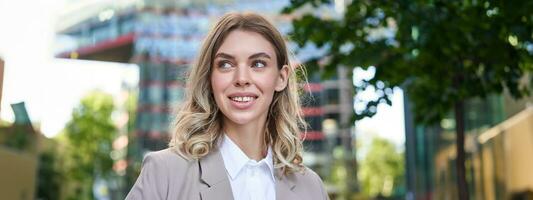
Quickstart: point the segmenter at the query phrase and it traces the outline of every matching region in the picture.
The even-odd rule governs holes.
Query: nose
[[[247,86],[251,84],[249,70],[247,69],[249,68],[244,65],[241,65],[237,67],[237,71],[236,71],[234,80],[234,84],[236,87],[240,87]]]

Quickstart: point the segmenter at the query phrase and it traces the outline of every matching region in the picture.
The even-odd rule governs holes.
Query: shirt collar
[[[220,151],[224,161],[225,167],[231,179],[235,179],[236,177],[247,163],[251,160],[228,136],[225,133],[222,139],[220,147]],[[273,181],[275,181],[274,174],[273,158],[272,153],[271,147],[269,147],[267,153],[266,157],[258,162],[266,162],[269,169],[270,174]]]

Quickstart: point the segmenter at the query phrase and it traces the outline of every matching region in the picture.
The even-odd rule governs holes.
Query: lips
[[[229,95],[228,98],[230,101],[232,106],[238,109],[246,109],[252,106],[255,102],[255,101],[258,97],[258,95],[251,93],[233,93]]]

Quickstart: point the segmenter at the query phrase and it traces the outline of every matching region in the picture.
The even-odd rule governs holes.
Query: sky
[[[97,89],[116,96],[120,94],[121,86],[123,81],[135,85],[138,78],[138,69],[137,65],[105,62],[59,59],[54,58],[55,42],[54,24],[57,18],[55,14],[64,5],[61,0],[36,1],[22,0],[11,1],[0,0],[0,55],[5,61],[4,79],[0,115],[1,120],[13,121],[14,117],[10,104],[24,102],[31,120],[40,124],[41,131],[48,137],[52,137],[61,131],[70,118],[72,109],[80,102],[81,98],[89,92]]]
[[[403,90],[396,88],[392,97],[392,107],[385,104],[380,104],[377,109],[377,114],[371,118],[365,118],[356,122],[356,137],[360,139],[363,144],[369,144],[372,138],[377,137],[388,139],[393,142],[394,142],[398,150],[404,150],[405,134],[404,114],[403,103]]]
[[[394,142],[399,150],[402,150],[405,139],[405,130],[403,92],[400,88],[396,87],[393,90],[393,94],[391,98],[392,106],[383,103],[378,105],[376,114],[371,118],[365,118],[356,122],[355,126],[356,128],[356,137],[359,138],[363,145],[367,145],[374,137],[379,137],[388,139]],[[353,81],[355,85],[360,85],[363,80],[368,80],[374,77],[375,67],[371,66],[366,71],[357,66],[353,71],[354,76]],[[369,86],[363,91],[356,94],[356,99],[365,101],[377,99],[377,95],[373,86]],[[357,110],[365,109],[367,104],[356,101],[353,106]]]
[[[5,61],[4,82],[0,114],[2,120],[12,121],[14,117],[10,107],[11,103],[25,102],[31,120],[40,124],[41,130],[47,137],[52,137],[61,131],[66,123],[70,118],[71,111],[79,102],[81,98],[91,90],[98,89],[114,95],[118,95],[122,81],[133,83],[137,81],[138,68],[134,65],[130,65],[115,63],[61,59],[54,59],[54,52],[58,45],[55,38],[54,26],[58,21],[57,13],[65,6],[65,0],[0,0],[0,55]],[[367,138],[378,136],[391,139],[398,146],[403,145],[404,139],[403,99],[401,90],[395,90],[393,98],[393,106],[382,105],[378,106],[378,114],[372,118],[358,121],[356,125],[358,137]],[[370,98],[371,94],[363,94],[362,98]]]

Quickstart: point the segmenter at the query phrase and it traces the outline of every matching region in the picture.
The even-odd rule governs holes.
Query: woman
[[[270,200],[279,199],[301,200],[328,199],[319,175],[302,165],[300,133],[300,128],[304,123],[301,116],[295,71],[290,65],[286,47],[283,38],[273,25],[261,16],[251,13],[231,13],[223,16],[210,32],[205,40],[197,61],[191,72],[188,82],[186,98],[176,118],[174,133],[168,149],[148,154],[144,159],[141,173],[126,199],[182,199],[223,200],[228,199],[245,200],[258,199]]]

